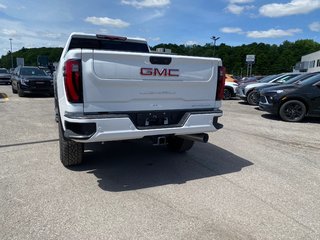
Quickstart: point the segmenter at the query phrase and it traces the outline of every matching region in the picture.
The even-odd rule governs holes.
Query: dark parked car
[[[292,84],[296,82],[303,81],[309,78],[318,74],[320,74],[320,72],[314,72],[312,73],[305,73],[297,76],[288,80],[285,79],[283,82],[283,80],[274,82],[267,85],[266,85],[259,87],[255,88],[256,91],[260,93],[260,91],[261,91],[267,88],[270,89],[272,89],[273,86],[275,90],[277,87],[278,86],[282,84]]]
[[[240,84],[238,88],[237,89],[237,96],[238,96],[243,100],[247,102],[251,105],[258,105],[259,103],[259,95],[258,97],[257,92],[255,89],[262,86],[267,86],[270,84],[277,82],[285,82],[299,75],[301,75],[301,73],[296,73],[290,72],[292,73],[284,73],[276,75],[271,75],[261,79],[257,82],[254,83]]]
[[[289,84],[281,85],[271,89],[268,88],[261,91],[259,106],[260,109],[280,116],[282,120],[292,122],[297,122],[302,120],[306,116],[316,116],[320,117],[320,75],[318,74],[305,80],[297,82],[293,84]]]
[[[288,80],[286,79],[282,79],[282,80],[271,83],[269,83],[266,85],[255,88],[252,93],[252,94],[256,95],[253,97],[258,100],[257,101],[256,105],[259,105],[260,93],[262,90],[267,89],[271,89],[269,90],[276,89],[277,89],[277,86],[284,84],[292,84],[296,82],[301,82],[313,76],[320,74],[320,72],[316,72],[312,73],[308,73],[302,74]]]
[[[0,83],[9,84],[11,83],[11,75],[8,71],[8,70],[4,68],[0,68]]]
[[[14,93],[18,93],[20,97],[25,96],[26,93],[35,93],[48,94],[53,97],[53,77],[49,76],[42,70],[37,67],[27,66],[18,66],[14,71],[12,75],[12,92]]]

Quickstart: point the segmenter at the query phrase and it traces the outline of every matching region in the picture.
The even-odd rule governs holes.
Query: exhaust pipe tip
[[[184,135],[180,135],[176,137],[182,138],[188,140],[200,142],[205,143],[207,143],[209,139],[209,135],[205,133],[199,133],[201,134],[196,134]]]
[[[206,143],[207,143],[209,139],[209,135],[207,134],[203,134],[203,142]]]

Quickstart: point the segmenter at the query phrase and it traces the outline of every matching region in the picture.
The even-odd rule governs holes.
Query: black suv
[[[27,93],[37,93],[48,94],[53,97],[53,77],[49,76],[42,70],[37,67],[29,66],[18,66],[14,71],[12,75],[11,81],[12,83],[12,92],[14,93],[18,93],[20,97],[24,96]]]
[[[281,85],[276,88],[261,90],[260,95],[259,109],[275,114],[278,114],[282,120],[292,122],[297,122],[302,120],[306,116],[316,116],[320,117],[320,75],[318,74],[303,81],[292,84]]]

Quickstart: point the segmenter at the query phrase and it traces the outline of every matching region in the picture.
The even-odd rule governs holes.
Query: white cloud
[[[143,0],[139,1],[135,0],[121,0],[121,3],[126,5],[130,5],[137,8],[156,8],[168,6],[171,3],[170,0]]]
[[[0,3],[0,10],[5,9],[8,7]]]
[[[260,14],[267,17],[280,17],[293,15],[302,14],[306,14],[312,11],[316,10],[320,8],[320,0],[291,0],[293,1],[283,4],[275,3],[267,4],[263,6],[259,9]]]
[[[49,39],[59,39],[63,36],[62,35],[61,33],[47,32],[41,32],[41,36],[42,36]]]
[[[185,45],[186,46],[193,46],[198,44],[198,42],[190,40],[186,42]]]
[[[152,38],[148,38],[149,41],[159,42],[160,41],[160,37],[156,37]]]
[[[237,15],[241,14],[243,12],[245,8],[242,6],[237,5],[233,4],[229,4],[226,9],[230,12]]]
[[[155,10],[152,16],[152,19],[162,17],[165,15],[165,11],[161,10]]]
[[[231,3],[233,4],[229,4],[226,8],[227,11],[234,14],[239,15],[245,11],[248,10],[255,8],[254,6],[250,5],[245,5],[243,6],[235,4]]]
[[[156,10],[152,11],[148,11],[150,12],[144,14],[139,18],[140,22],[140,23],[144,23],[155,19],[158,18],[163,17],[165,15],[165,11],[163,10]]]
[[[10,49],[9,39],[12,38],[12,49],[14,53],[19,50],[23,47],[27,48],[36,47],[63,47],[70,33],[70,29],[62,28],[57,28],[57,26],[51,25],[49,31],[47,26],[43,29],[38,24],[35,28],[34,24],[30,24],[26,21],[22,21],[3,19],[0,18],[0,56],[7,54]]]
[[[0,36],[7,38],[7,37],[18,38],[19,38],[27,34],[28,34],[28,32],[23,24],[17,21],[6,20],[4,19],[0,19],[0,26],[4,26],[6,26],[2,28],[0,27]]]
[[[302,32],[302,30],[300,29],[290,29],[286,30],[276,29],[269,29],[271,30],[263,31],[251,31],[247,32],[247,37],[252,38],[279,38],[293,36],[294,34]]]
[[[10,37],[13,37],[17,35],[17,31],[13,29],[5,29],[7,28],[1,30],[2,35],[3,34]]]
[[[320,22],[314,22],[310,24],[309,27],[310,30],[316,32],[320,32]]]
[[[85,20],[85,21],[95,25],[105,26],[109,26],[119,28],[124,28],[129,26],[130,24],[122,20],[118,19],[113,19],[106,17],[87,17]]]
[[[220,29],[221,32],[226,33],[235,33],[239,34],[243,33],[243,30],[241,28],[235,27],[224,27]]]
[[[241,4],[254,2],[256,0],[230,0],[229,2],[232,4]]]

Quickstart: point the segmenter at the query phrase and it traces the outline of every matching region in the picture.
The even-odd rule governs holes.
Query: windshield
[[[287,74],[289,75],[284,75],[280,77],[276,80],[273,82],[278,83],[283,83],[287,82],[291,79],[301,75],[302,74]]]
[[[46,75],[44,71],[37,68],[22,68],[20,69],[20,73],[21,75],[34,76],[46,76]]]
[[[316,75],[311,77],[303,81],[299,81],[295,83],[297,84],[302,85],[304,86],[307,85],[311,85],[319,81],[320,81],[320,74],[318,74]]]
[[[0,73],[7,73],[9,72],[5,69],[0,69]]]
[[[279,76],[280,76],[280,74],[278,75],[270,75],[263,78],[259,80],[258,81],[258,82],[265,83],[269,82],[273,79]]]
[[[292,84],[299,81],[303,81],[309,78],[318,74],[320,73],[311,73],[309,74],[305,74],[297,76],[287,81],[286,80],[286,84]]]

